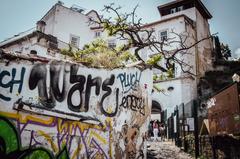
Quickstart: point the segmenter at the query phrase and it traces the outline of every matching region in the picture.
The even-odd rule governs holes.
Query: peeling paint
[[[4,62],[0,63],[0,115],[3,122],[11,123],[6,128],[9,126],[14,130],[14,134],[18,136],[18,153],[23,153],[27,152],[31,149],[35,154],[39,153],[50,158],[57,158],[62,155],[66,158],[78,159],[83,158],[146,158],[146,146],[144,142],[144,135],[146,132],[151,110],[152,70],[140,70],[136,68],[129,68],[108,70],[84,67],[78,64],[55,61],[51,61],[47,63],[38,62],[34,63],[28,61],[20,60],[9,62],[7,66]],[[10,153],[0,151],[3,154],[9,157]],[[0,136],[4,139],[4,136]]]

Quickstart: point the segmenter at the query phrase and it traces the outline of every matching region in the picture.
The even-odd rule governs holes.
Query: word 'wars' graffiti
[[[22,61],[18,62],[0,63],[0,156],[3,158],[25,158],[61,159],[68,158],[74,159],[89,158],[144,158],[144,135],[147,130],[147,124],[151,110],[151,100],[150,96],[152,87],[151,70],[140,70],[136,68],[131,68],[108,70],[91,68],[87,68],[77,64],[54,61],[47,63],[33,63]]]

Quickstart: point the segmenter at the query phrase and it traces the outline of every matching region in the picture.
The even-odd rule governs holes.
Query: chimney
[[[43,32],[44,33],[45,32],[45,28],[46,24],[44,21],[41,20],[36,23],[37,27],[37,31]]]

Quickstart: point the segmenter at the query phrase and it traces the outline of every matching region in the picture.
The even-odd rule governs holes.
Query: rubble
[[[147,147],[147,158],[150,159],[194,159],[190,155],[186,153],[176,146],[175,146],[174,142],[168,141],[162,142],[164,141],[159,142],[155,142],[149,141]]]

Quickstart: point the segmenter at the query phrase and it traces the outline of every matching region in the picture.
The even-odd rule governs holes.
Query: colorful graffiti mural
[[[150,96],[152,88],[151,70],[140,70],[136,68],[129,68],[109,70],[91,68],[87,68],[77,64],[55,61],[47,63],[34,63],[23,60],[8,63],[0,62],[0,123],[1,121],[0,129],[5,131],[0,131],[0,155],[6,158],[33,158],[37,156],[44,158],[70,158],[74,159],[89,158],[145,158],[145,154],[144,135],[147,130],[147,124],[151,110],[151,100]]]
[[[0,117],[0,130],[1,128],[0,135],[0,154],[1,158],[9,159],[13,158],[24,159],[32,159],[36,158],[41,159],[52,159],[54,158],[52,154],[46,149],[42,147],[35,148],[31,146],[31,149],[30,147],[26,148],[23,148],[21,144],[21,140],[17,130],[13,124],[7,119],[3,117]],[[55,158],[58,159],[67,159],[69,158],[68,153],[66,147],[64,147],[56,156]]]
[[[0,117],[1,121],[9,124],[1,124],[0,128],[2,128],[1,134],[2,140],[6,140],[6,142],[1,142],[4,151],[5,148],[7,150],[2,152],[5,156],[14,155],[11,153],[9,154],[11,147],[18,147],[18,151],[22,150],[33,149],[40,147],[44,147],[51,156],[57,155],[63,151],[70,152],[67,156],[73,158],[85,158],[83,157],[92,158],[111,158],[108,152],[109,148],[109,139],[110,137],[109,132],[109,128],[103,128],[96,125],[92,125],[84,123],[76,122],[53,117],[48,117],[44,120],[35,116],[27,115],[24,118],[23,115],[11,114],[7,114],[1,111],[1,116],[4,114],[6,117]],[[16,121],[16,128],[9,120]],[[24,142],[25,148],[21,148],[21,143]],[[7,133],[11,130],[11,131],[15,133]],[[18,158],[15,152],[14,153],[16,158]],[[10,139],[13,134],[13,140]],[[25,140],[21,142],[21,138]],[[11,144],[9,141],[7,140],[11,140]],[[9,145],[4,145],[6,143]],[[23,120],[21,119],[26,118]]]

